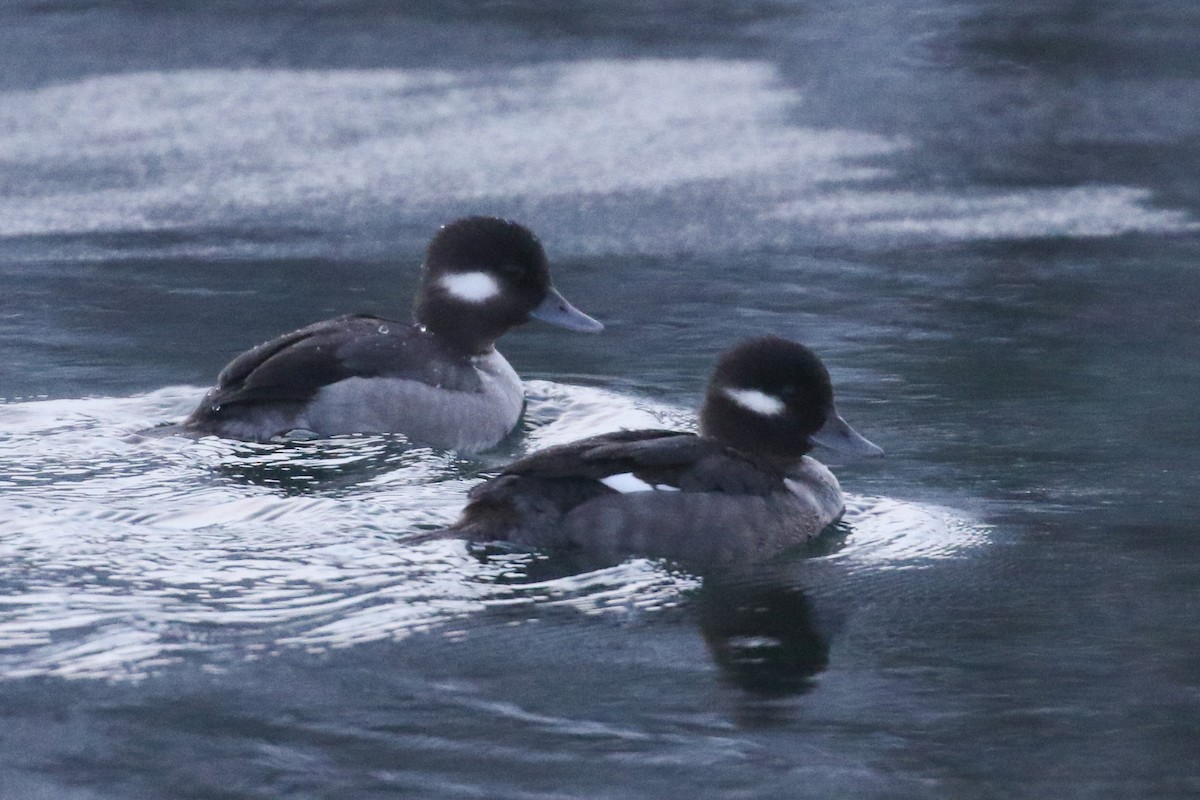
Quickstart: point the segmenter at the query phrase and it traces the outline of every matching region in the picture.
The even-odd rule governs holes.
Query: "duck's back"
[[[232,361],[220,374],[217,385],[184,424],[193,431],[262,442],[296,429],[324,436],[351,433],[399,432],[423,444],[472,451],[496,445],[515,426],[524,403],[519,377],[496,350],[475,357],[457,353],[420,327],[361,314],[317,323],[253,348]]]
[[[659,431],[624,431],[538,452],[509,466],[500,476],[472,490],[470,504],[452,531],[476,540],[507,540],[524,546],[577,549],[615,557],[633,554],[714,563],[761,560],[816,536],[843,513],[843,499],[836,479],[823,465],[807,456],[784,470],[756,460],[714,441],[686,433]]]

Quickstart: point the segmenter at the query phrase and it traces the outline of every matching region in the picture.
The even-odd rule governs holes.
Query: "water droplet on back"
[[[380,325],[377,331],[381,334],[388,334],[389,330],[388,326],[384,325]]]

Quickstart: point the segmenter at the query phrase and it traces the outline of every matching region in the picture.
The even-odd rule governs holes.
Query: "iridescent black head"
[[[817,355],[803,345],[781,338],[767,336],[742,342],[721,355],[711,378],[701,412],[701,427],[704,434],[743,451],[787,459],[798,458],[811,450],[815,443],[857,455],[880,455],[883,451],[853,431],[837,413],[829,374]]]
[[[500,334],[535,317],[577,331],[600,331],[603,325],[570,305],[553,287],[543,246],[530,230],[517,223],[493,217],[467,217],[442,227],[428,245],[415,312],[416,319],[430,330],[469,353],[487,352]]]

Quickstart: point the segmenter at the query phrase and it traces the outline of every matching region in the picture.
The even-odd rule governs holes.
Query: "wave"
[[[409,445],[400,437],[367,436],[280,445],[141,436],[138,431],[185,413],[203,390],[176,386],[138,397],[0,403],[0,475],[25,476],[0,483],[6,507],[0,528],[0,677],[49,676],[136,679],[184,660],[211,664],[264,657],[287,648],[326,649],[435,631],[451,638],[473,624],[499,618],[515,624],[554,610],[583,615],[629,617],[675,607],[701,580],[664,562],[637,559],[571,574],[547,573],[538,554],[496,553],[483,558],[455,540],[406,545],[406,535],[446,524],[455,517],[469,488],[498,464],[527,451],[618,427],[693,427],[691,412],[597,388],[529,381],[526,429],[510,450],[479,461]],[[856,498],[850,503],[844,536],[828,557],[893,568],[941,558],[970,539],[946,533],[953,512],[880,498]],[[979,539],[978,528],[959,520],[951,524]]]

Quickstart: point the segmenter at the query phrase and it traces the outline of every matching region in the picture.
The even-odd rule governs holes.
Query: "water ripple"
[[[842,524],[847,533],[843,546],[828,557],[876,569],[898,570],[928,567],[943,559],[964,557],[987,542],[988,528],[951,509],[882,497],[866,497],[849,495]]]
[[[7,510],[0,519],[0,671],[11,677],[35,674],[130,678],[183,658],[255,657],[285,647],[321,648],[405,636],[478,612],[520,615],[542,601],[595,615],[670,604],[690,582],[658,565],[637,561],[584,576],[518,584],[509,578],[534,556],[475,557],[459,541],[404,546],[403,533],[443,525],[453,518],[480,471],[528,449],[616,427],[673,424],[686,415],[596,389],[566,387],[531,381],[527,435],[493,461],[474,461],[408,444],[402,437],[362,436],[315,442],[260,444],[137,435],[159,421],[179,418],[195,401],[201,390],[178,386],[136,398],[0,403],[0,471]]]
[[[550,612],[622,619],[677,606],[701,581],[664,563],[640,559],[571,574],[544,573],[540,554],[477,553],[456,541],[404,544],[405,535],[446,524],[456,516],[467,490],[495,465],[529,450],[620,427],[694,427],[692,413],[599,389],[531,381],[525,432],[502,452],[477,461],[410,445],[401,437],[357,436],[324,441],[267,445],[138,435],[149,426],[184,414],[201,390],[178,386],[140,397],[0,404],[0,474],[19,477],[0,486],[6,509],[0,521],[0,675],[136,678],[185,659],[217,668],[230,659],[260,658],[289,647],[322,650],[434,631],[449,637],[484,621],[520,624]],[[943,510],[881,498],[853,498],[842,531],[824,558],[885,570],[918,566],[980,544],[982,534]]]

